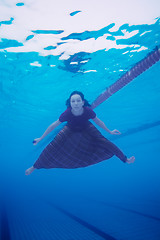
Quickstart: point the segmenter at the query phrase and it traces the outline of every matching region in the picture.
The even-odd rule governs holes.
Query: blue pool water
[[[124,164],[116,157],[86,168],[71,170],[58,169],[42,170],[35,171],[31,176],[25,176],[25,169],[31,166],[45,147],[59,131],[59,127],[36,146],[32,146],[33,139],[40,136],[51,123],[56,120],[65,109],[65,101],[70,93],[75,90],[82,91],[90,103],[101,93],[156,47],[160,45],[160,23],[158,18],[153,24],[130,25],[125,23],[115,31],[110,31],[115,24],[111,23],[102,29],[78,33],[74,32],[62,38],[56,46],[50,44],[44,48],[48,51],[56,50],[66,42],[76,40],[82,43],[90,39],[98,39],[108,33],[106,38],[118,47],[106,48],[91,52],[78,51],[70,55],[68,59],[59,59],[62,55],[49,54],[44,56],[35,51],[18,52],[18,48],[25,44],[14,39],[2,38],[0,44],[0,126],[1,137],[0,142],[1,161],[0,176],[1,187],[0,192],[1,213],[0,222],[1,239],[26,240],[36,239],[41,240],[94,240],[104,239],[141,240],[160,240],[160,159],[159,155],[160,143],[160,61],[138,77],[95,109],[97,115],[106,125],[110,129],[118,129],[123,133],[119,136],[113,136],[99,129],[107,138],[116,144],[129,156],[135,155],[136,159],[135,163],[130,165]],[[27,36],[25,42],[33,41],[36,37],[53,35],[54,37],[61,36],[64,30],[41,30],[37,29]],[[0,27],[12,25],[15,19],[11,18],[0,22]],[[82,13],[78,10],[71,13],[70,17],[78,16]],[[137,31],[131,37],[125,38],[124,32],[130,33]],[[17,51],[10,51],[11,48],[17,48]],[[23,6],[22,2],[16,6]]]

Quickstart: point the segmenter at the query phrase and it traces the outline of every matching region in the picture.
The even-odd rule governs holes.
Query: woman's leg
[[[25,175],[29,175],[37,168],[34,168],[33,166],[29,168],[25,171]]]
[[[121,160],[121,161],[129,163],[133,163],[135,161],[135,157],[133,156],[129,158],[127,158],[121,150],[113,143],[108,140],[108,144],[107,144],[109,148],[109,150]]]
[[[133,156],[129,158],[127,158],[121,150],[113,143],[103,136],[99,130],[91,123],[89,123],[89,125],[87,129],[84,131],[88,132],[88,134],[94,138],[94,142],[98,144],[103,142],[104,143],[105,141],[105,148],[106,150],[114,155],[116,155],[121,161],[129,163],[133,163],[135,161],[135,157]]]
[[[129,164],[134,162],[135,161],[135,157],[133,156],[129,158],[128,157],[126,162],[129,163]]]

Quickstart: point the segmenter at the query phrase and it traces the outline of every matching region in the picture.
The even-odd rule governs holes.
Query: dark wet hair
[[[70,95],[70,97],[66,100],[66,104],[67,108],[71,107],[70,102],[71,97],[76,94],[80,95],[80,96],[82,100],[83,102],[84,100],[84,106],[86,106],[91,107],[91,106],[88,102],[84,97],[84,94],[82,92],[78,91],[73,91]]]

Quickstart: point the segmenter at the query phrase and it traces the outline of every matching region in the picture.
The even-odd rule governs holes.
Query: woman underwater
[[[47,146],[42,152],[37,160],[32,167],[26,170],[25,174],[29,175],[36,169],[47,168],[45,169],[54,168],[65,168],[69,169],[85,167],[89,166],[110,158],[115,155],[122,161],[126,163],[132,163],[136,160],[134,156],[127,158],[121,150],[114,144],[103,136],[98,129],[88,120],[91,119],[99,126],[111,134],[116,135],[122,134],[118,130],[114,130],[110,131],[101,120],[97,117],[95,113],[90,107],[90,105],[87,100],[85,100],[83,93],[77,91],[73,91],[66,103],[67,107],[66,111],[61,114],[58,120],[52,123],[47,129],[41,137],[34,140],[33,143],[35,145],[37,144],[52,131],[63,122],[68,122],[65,126]]]

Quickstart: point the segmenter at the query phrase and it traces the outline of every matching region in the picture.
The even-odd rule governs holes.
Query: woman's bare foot
[[[129,158],[128,157],[126,162],[129,163],[129,164],[134,162],[135,161],[135,157],[133,156]]]
[[[25,171],[25,175],[30,175],[35,169],[33,166],[29,168]]]

